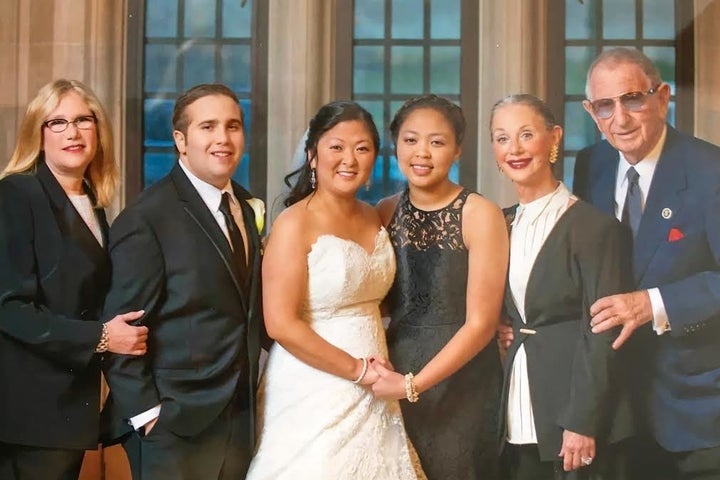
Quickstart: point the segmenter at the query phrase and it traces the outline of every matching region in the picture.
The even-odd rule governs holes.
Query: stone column
[[[695,0],[695,95],[694,99],[695,113],[695,135],[720,146],[720,131],[717,127],[720,123],[720,65],[717,60],[720,56],[720,0]]]
[[[122,85],[125,1],[69,0],[0,0],[0,91],[0,169],[5,166],[13,150],[19,124],[27,104],[35,95],[40,87],[54,79],[63,77],[81,80],[95,91],[107,110],[114,127],[117,159],[122,163],[122,119],[121,110],[123,91]]]
[[[478,191],[503,207],[516,203],[516,195],[512,184],[498,171],[492,151],[488,128],[491,108],[496,101],[509,94],[522,92],[536,94],[542,98],[546,97],[546,48],[547,0],[508,0],[501,2],[490,0],[481,0],[479,26],[480,30],[479,47],[480,62],[478,141]]]
[[[333,47],[334,31],[332,20],[334,15],[335,2],[328,2],[324,0],[269,0],[268,118],[267,208],[271,218],[281,210],[283,178],[289,172],[293,154],[307,126],[308,121],[318,108],[332,98]]]

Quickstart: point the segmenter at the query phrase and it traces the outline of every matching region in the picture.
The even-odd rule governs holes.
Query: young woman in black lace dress
[[[377,397],[407,399],[401,403],[407,430],[430,480],[494,480],[497,469],[496,428],[501,384],[501,365],[494,336],[502,302],[508,259],[508,237],[502,213],[492,202],[452,182],[448,176],[451,166],[460,157],[465,121],[460,108],[448,100],[434,95],[425,95],[407,101],[395,115],[391,129],[400,168],[408,180],[408,190],[381,201],[377,207],[390,234],[397,258],[397,274],[388,298],[391,320],[388,331],[389,353],[395,372],[376,364],[381,379],[372,386]]]

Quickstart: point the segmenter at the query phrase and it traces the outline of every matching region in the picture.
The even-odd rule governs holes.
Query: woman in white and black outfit
[[[106,117],[95,95],[84,85],[76,81],[58,80],[43,87],[29,106],[22,122],[14,153],[0,180],[0,475],[3,480],[69,480],[78,478],[85,450],[98,448],[101,353],[105,351],[134,355],[145,354],[147,328],[130,326],[127,322],[140,318],[142,311],[120,315],[104,325],[97,321],[110,280],[110,262],[106,252],[107,224],[103,208],[110,204],[115,190],[117,170],[114,160],[111,131]]]
[[[593,479],[618,480],[623,478],[622,462],[609,445],[629,436],[632,432],[631,417],[617,363],[617,353],[610,347],[615,334],[596,335],[591,332],[589,307],[597,298],[629,290],[632,286],[630,236],[618,221],[574,197],[563,184],[554,178],[551,165],[556,161],[562,132],[545,103],[531,95],[513,95],[498,102],[493,109],[491,119],[491,137],[498,168],[514,182],[521,203],[505,211],[511,230],[510,262],[505,303],[507,313],[511,320],[514,339],[509,348],[506,360],[501,419],[503,480]]]

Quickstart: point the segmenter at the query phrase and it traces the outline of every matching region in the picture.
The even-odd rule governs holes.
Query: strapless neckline
[[[384,239],[389,240],[388,233],[384,227],[380,227],[374,238],[374,242],[372,251],[369,251],[359,243],[356,240],[348,239],[330,233],[324,234],[320,234],[311,245],[309,253],[312,253],[323,240],[332,239],[354,247],[360,250],[368,257],[373,257],[377,252],[382,240]]]

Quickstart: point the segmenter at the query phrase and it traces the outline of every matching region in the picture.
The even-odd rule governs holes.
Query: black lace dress
[[[397,371],[417,373],[440,351],[464,323],[466,311],[466,292],[468,269],[468,251],[462,238],[462,209],[470,192],[464,189],[448,206],[436,211],[422,211],[412,206],[406,190],[402,195],[388,228],[397,258],[397,273],[388,298],[391,317],[387,335],[390,359]],[[418,403],[401,402],[407,432],[417,451],[429,480],[493,480],[497,478],[498,451],[497,446],[497,430],[501,381],[501,365],[496,341],[491,341],[487,347],[455,374],[422,394]]]

